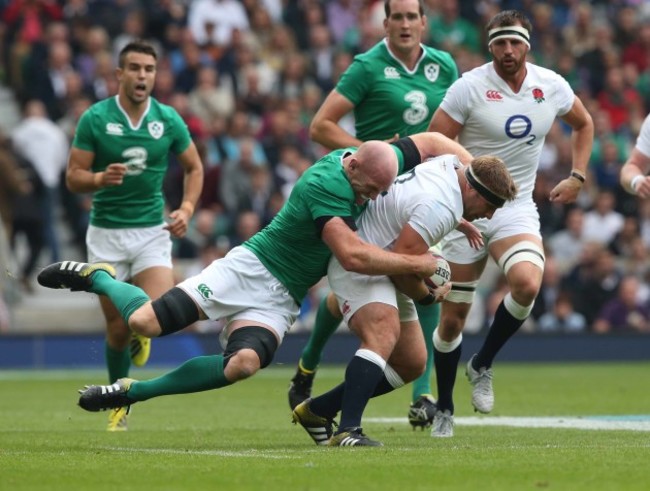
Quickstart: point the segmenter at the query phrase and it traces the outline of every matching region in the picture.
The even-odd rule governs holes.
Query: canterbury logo
[[[198,284],[197,291],[206,299],[208,299],[213,294],[212,290],[205,284],[203,283],[199,285]]]
[[[499,101],[503,99],[502,95],[496,90],[489,90],[487,91],[486,92],[486,98],[489,100],[495,101]]]
[[[73,261],[63,261],[60,266],[60,270],[65,271],[73,271],[78,272],[84,267],[86,263],[82,263]]]

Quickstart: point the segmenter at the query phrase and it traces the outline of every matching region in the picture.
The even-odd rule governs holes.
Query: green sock
[[[222,355],[213,355],[195,357],[189,360],[174,370],[154,379],[134,382],[128,392],[128,397],[138,401],[143,401],[155,397],[166,395],[199,392],[226,386],[232,383],[225,378],[224,371],[224,360]]]
[[[119,311],[126,324],[133,312],[150,300],[149,296],[140,288],[131,284],[116,280],[104,271],[97,271],[92,276],[92,285],[89,291],[100,295],[104,295],[108,297]]]
[[[307,344],[303,349],[300,361],[301,367],[309,371],[315,370],[319,364],[325,344],[336,330],[340,323],[341,319],[331,314],[327,306],[327,297],[324,297],[320,302],[315,321],[315,324]]]
[[[109,378],[109,383],[114,383],[120,378],[126,377],[128,376],[131,363],[130,351],[127,349],[120,351],[115,350],[106,343],[105,346],[105,356]]]
[[[433,304],[428,306],[424,306],[416,305],[417,312],[419,317],[419,321],[423,331],[427,352],[427,359],[424,373],[420,377],[413,381],[412,388],[412,402],[414,402],[422,395],[432,395],[431,384],[431,376],[433,364],[433,334],[440,320],[440,311],[441,309],[439,304]]]

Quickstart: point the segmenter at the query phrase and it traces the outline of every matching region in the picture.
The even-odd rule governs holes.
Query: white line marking
[[[250,450],[237,452],[233,451],[209,450],[198,450],[162,448],[143,448],[115,447],[103,446],[98,449],[128,453],[164,454],[193,455],[199,455],[227,457],[241,458],[239,457],[274,459],[295,459],[299,457],[298,455],[294,456],[290,455],[282,455],[277,451],[270,451]]]
[[[534,428],[550,428],[596,430],[622,430],[650,432],[650,416],[601,416],[571,417],[458,417],[453,419],[457,426],[500,426]],[[407,424],[406,418],[365,418],[363,422],[376,423],[402,423]]]

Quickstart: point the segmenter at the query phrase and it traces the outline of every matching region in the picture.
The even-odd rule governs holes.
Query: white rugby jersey
[[[650,114],[645,119],[640,130],[636,143],[636,147],[640,152],[649,157],[650,157]]]
[[[442,155],[415,166],[412,170],[399,176],[385,194],[370,202],[357,221],[359,235],[362,239],[385,249],[391,249],[404,226],[408,224],[418,232],[429,246],[434,245],[455,228],[462,218],[463,210],[461,191],[455,169],[463,166],[455,155]]]
[[[519,188],[518,199],[531,199],[543,144],[556,116],[562,116],[570,110],[575,100],[575,95],[566,80],[553,71],[526,62],[527,74],[519,93],[514,93],[505,81],[497,74],[491,61],[466,73],[450,87],[440,107],[453,119],[464,126],[457,139],[473,156],[494,155],[502,158]],[[515,200],[504,206],[513,206]]]

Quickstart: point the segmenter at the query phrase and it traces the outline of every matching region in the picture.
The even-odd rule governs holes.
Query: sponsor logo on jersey
[[[118,123],[107,123],[106,128],[106,134],[112,135],[123,136],[124,133],[122,124]]]
[[[502,95],[496,90],[487,90],[485,96],[486,94],[486,99],[489,101],[502,101],[503,99]]]
[[[384,74],[386,79],[400,79],[400,75],[395,67],[394,67],[389,66],[384,68]]]
[[[154,139],[158,139],[162,137],[164,132],[164,126],[162,122],[158,121],[154,121],[149,123],[148,124],[148,130],[150,134]]]
[[[208,299],[213,293],[211,289],[204,283],[202,283],[197,286],[197,291],[206,299]]]
[[[533,88],[532,93],[534,99],[538,104],[544,102],[545,100],[543,91],[539,88]]]
[[[440,71],[440,67],[439,65],[434,63],[431,63],[424,66],[424,73],[427,79],[431,82],[435,82],[437,79],[439,75]]]

